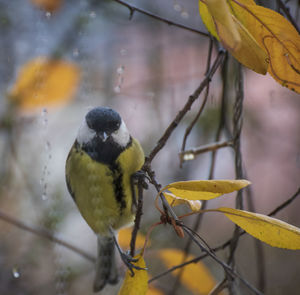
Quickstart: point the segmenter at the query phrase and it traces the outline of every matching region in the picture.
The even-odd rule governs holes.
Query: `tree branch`
[[[182,29],[196,33],[206,37],[210,37],[210,35],[209,34],[190,27],[184,25],[170,20],[159,16],[146,10],[142,9],[127,2],[122,0],[112,0],[128,8],[130,12],[130,19],[132,18],[135,11],[148,16],[152,18],[165,23],[172,26],[178,27]]]
[[[96,258],[87,253],[80,249],[63,240],[56,237],[51,233],[45,229],[41,228],[34,227],[26,224],[19,220],[7,214],[2,211],[0,211],[0,219],[1,219],[19,228],[32,233],[41,237],[45,238],[62,246],[80,255],[88,260],[92,262],[96,262]]]
[[[175,118],[168,127],[161,138],[158,141],[156,145],[149,155],[146,159],[146,163],[145,164],[146,166],[150,164],[159,151],[164,147],[167,141],[184,116],[190,109],[195,100],[197,99],[203,90],[211,80],[211,79],[220,65],[223,63],[224,57],[225,52],[222,50],[220,50],[216,59],[213,65],[210,70],[200,84],[199,87],[195,90],[193,94],[189,96],[188,100],[182,110],[180,110]]]

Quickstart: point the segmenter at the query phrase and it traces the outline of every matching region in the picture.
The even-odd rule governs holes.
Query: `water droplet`
[[[150,91],[146,93],[147,97],[150,97],[148,98],[153,99],[155,95],[155,93],[151,91]]]
[[[79,55],[79,50],[76,48],[74,49],[72,55],[73,53],[73,57],[78,57]]]
[[[18,278],[19,278],[21,274],[20,273],[19,268],[16,266],[14,266],[12,270],[13,277],[17,279]]]
[[[127,55],[127,50],[125,49],[121,49],[120,52],[121,56],[123,56]]]
[[[42,198],[43,201],[46,201],[48,198],[46,194],[47,193],[43,193],[41,198]]]
[[[121,89],[121,87],[119,85],[115,87],[114,90],[116,93],[120,93]]]
[[[51,145],[49,141],[46,141],[46,143],[45,147],[47,151],[51,149]]]
[[[181,13],[181,17],[185,19],[188,19],[189,17],[189,13],[186,11],[182,11]]]
[[[125,69],[125,67],[124,66],[120,66],[119,68],[118,66],[117,72],[119,75],[123,74]]]
[[[187,161],[192,160],[194,160],[195,157],[193,153],[186,153],[185,155],[184,153],[183,160]]]
[[[180,5],[181,4],[175,3],[173,7],[175,11],[179,12],[182,11],[182,6]]]
[[[48,113],[47,109],[45,108],[43,108],[41,114],[42,116],[46,116]]]
[[[91,11],[89,15],[90,17],[91,18],[95,18],[96,16],[96,14],[93,10],[92,13]]]
[[[51,12],[46,12],[46,14],[45,14],[47,19],[50,19],[52,15]]]

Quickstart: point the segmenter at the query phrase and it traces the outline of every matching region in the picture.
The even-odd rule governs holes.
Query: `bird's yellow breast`
[[[109,165],[98,162],[92,159],[89,155],[79,148],[73,146],[69,154],[66,164],[66,176],[69,189],[77,205],[80,212],[88,224],[94,232],[104,235],[109,233],[110,226],[114,229],[118,229],[133,221],[134,215],[132,209],[132,199],[131,176],[141,168],[144,162],[144,154],[142,149],[137,140],[132,139],[132,144],[121,153],[114,163]]]

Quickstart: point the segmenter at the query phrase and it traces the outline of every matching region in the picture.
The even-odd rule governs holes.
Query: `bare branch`
[[[149,156],[147,157],[145,165],[149,165],[157,154],[165,145],[170,136],[185,115],[190,109],[195,100],[197,99],[205,87],[210,83],[211,79],[220,65],[223,63],[224,57],[225,52],[222,50],[220,50],[216,59],[213,65],[208,73],[199,86],[194,92],[193,94],[189,96],[188,100],[182,110],[181,109],[175,118],[168,127],[161,138],[159,140],[154,148],[151,152]]]
[[[233,142],[231,141],[226,141],[222,142],[218,142],[201,146],[197,148],[195,148],[178,153],[181,158],[185,158],[185,161],[190,160],[190,158],[194,157],[200,154],[208,152],[215,151],[221,148],[227,147],[231,147],[233,146]]]
[[[210,37],[210,35],[209,34],[190,27],[184,25],[170,20],[157,15],[153,13],[146,10],[140,8],[129,3],[125,1],[119,0],[112,0],[128,8],[130,12],[130,19],[132,18],[135,11],[148,16],[152,18],[165,23],[172,26],[178,27],[182,29],[196,33],[206,37]]]
[[[0,219],[1,219],[21,229],[25,230],[34,234],[40,236],[67,248],[68,249],[80,255],[88,260],[92,262],[96,262],[96,258],[87,253],[80,249],[61,239],[56,237],[51,233],[48,231],[44,229],[35,227],[28,225],[21,221],[1,211],[0,212]]]

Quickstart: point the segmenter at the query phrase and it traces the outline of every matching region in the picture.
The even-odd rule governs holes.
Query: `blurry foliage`
[[[13,103],[22,109],[30,111],[41,107],[46,108],[53,105],[57,105],[65,103],[70,100],[73,96],[79,83],[79,70],[76,65],[66,61],[49,59],[42,57],[38,57],[31,61],[30,61],[23,66],[20,71],[16,81],[9,94],[9,98]]]

